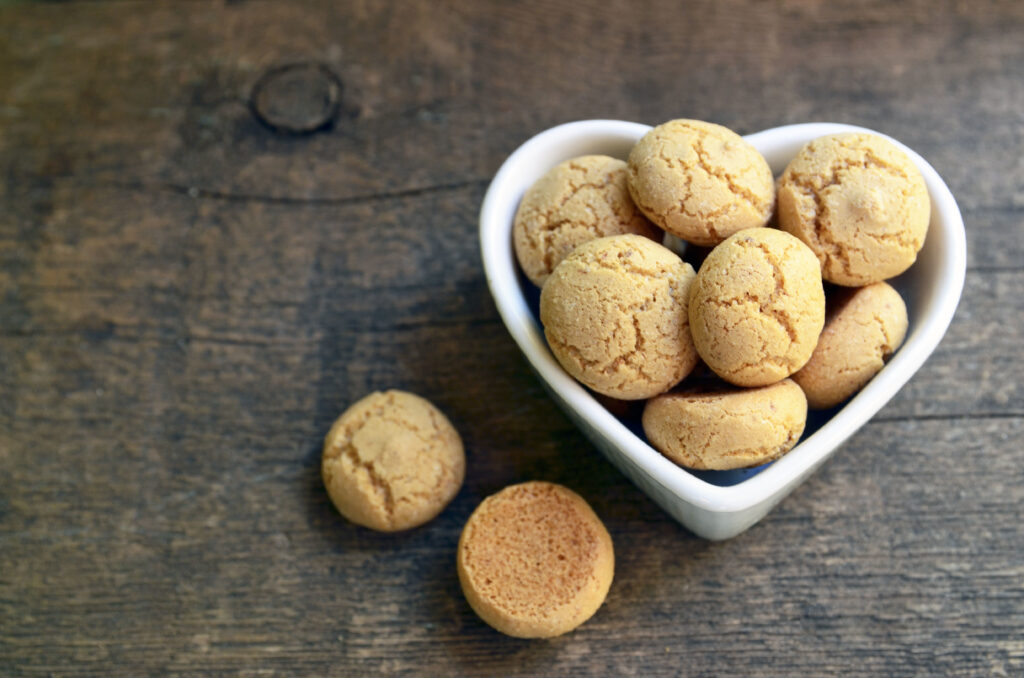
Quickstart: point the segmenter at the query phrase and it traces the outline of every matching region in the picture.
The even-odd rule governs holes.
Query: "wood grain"
[[[1024,667],[1024,367],[1022,141],[1024,4],[1012,2],[605,2],[350,2],[139,3],[107,1],[0,6],[0,675],[750,675],[1021,675]],[[506,333],[486,290],[475,237],[477,213],[488,179],[509,152],[533,133],[571,119],[609,117],[653,123],[682,116],[713,120],[744,133],[791,122],[832,119],[880,129],[920,151],[946,179],[963,209],[969,244],[967,281],[961,306],[943,343],[916,377],[818,473],[749,532],[723,544],[701,541],[676,524],[602,459],[550,401]],[[617,577],[605,607],[576,633],[547,643],[500,637],[475,617],[459,592],[453,564],[459,530],[480,500],[509,483],[535,478],[565,483],[582,494],[607,523],[617,549]],[[379,535],[345,523],[331,507],[319,481],[319,445],[336,414],[371,389],[412,389],[442,407],[465,438],[468,456],[467,484],[438,520],[409,534]],[[337,118],[324,130],[304,136],[277,134],[251,115],[250,90],[268,69],[299,62],[329,67],[342,84]]]

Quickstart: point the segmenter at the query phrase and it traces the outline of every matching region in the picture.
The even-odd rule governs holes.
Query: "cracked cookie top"
[[[714,372],[727,381],[739,386],[761,386],[780,381],[800,369],[811,356],[824,324],[825,300],[820,268],[812,251],[794,236],[776,229],[760,228],[741,231],[719,244],[705,259],[694,281],[689,301],[690,328],[699,355]]]
[[[794,446],[804,431],[807,415],[807,401],[801,388],[791,379],[785,379],[774,384],[757,388],[737,388],[719,384],[695,386],[661,395],[648,401],[642,416],[643,429],[652,445],[675,463],[688,468],[724,470],[757,466],[778,459]]]
[[[411,393],[391,390],[384,392],[374,392],[354,404],[336,420],[325,439],[322,461],[322,477],[330,498],[341,514],[354,523],[382,531],[397,531],[418,526],[434,518],[454,497],[463,481],[465,469],[464,451],[460,437],[446,417],[428,401]]]
[[[540,287],[561,260],[579,245],[595,238],[632,232],[653,239],[660,239],[661,232],[645,218],[632,201],[627,186],[627,167],[624,161],[601,155],[591,155],[571,159],[556,165],[533,184],[523,197],[516,214],[513,229],[513,241],[517,259],[529,280]]]
[[[848,133],[818,138],[806,144],[790,163],[778,181],[779,227],[796,236],[809,246],[819,259],[824,280],[846,286],[861,286],[896,276],[911,266],[924,243],[930,219],[930,201],[926,186],[919,171],[907,155],[891,142],[877,135],[861,133]]]
[[[690,335],[687,307],[689,288],[695,275],[692,267],[667,248],[644,237],[628,234],[593,240],[580,246],[558,265],[543,287],[540,302],[540,316],[551,351],[569,374],[600,394],[624,400],[642,399],[665,392],[685,377],[696,365],[697,355]]]
[[[632,149],[628,162],[630,192],[636,205],[655,224],[686,241],[702,246],[713,246],[741,229],[765,226],[771,216],[775,198],[775,190],[771,170],[766,160],[755,148],[729,129],[707,122],[681,119],[667,122],[650,130]]]
[[[895,289],[884,281],[854,290],[844,290],[843,294],[830,298],[827,321],[809,362],[792,377],[806,393],[809,405],[812,409],[824,409],[837,405],[854,394],[884,367],[886,359],[903,343],[908,327],[907,310],[903,299]]]

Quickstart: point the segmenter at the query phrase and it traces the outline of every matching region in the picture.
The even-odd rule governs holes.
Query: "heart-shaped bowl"
[[[512,153],[499,169],[485,195],[480,214],[481,251],[488,285],[507,329],[557,403],[604,455],[660,506],[693,532],[711,540],[733,537],[756,523],[838,449],[842,443],[881,409],[925,362],[947,330],[962,292],[966,266],[965,232],[959,209],[949,189],[931,165],[911,149],[891,139],[907,153],[921,171],[931,196],[931,220],[926,240],[914,266],[892,282],[906,301],[910,324],[905,342],[883,369],[862,390],[838,410],[810,416],[804,438],[783,458],[762,467],[737,471],[695,472],[679,467],[648,445],[636,423],[617,419],[559,365],[547,347],[537,315],[537,290],[519,273],[512,244],[513,219],[521,198],[534,181],[559,162],[585,154],[603,154],[623,159],[650,126],[615,120],[589,120],[562,124],[534,136]],[[879,132],[837,123],[806,123],[774,128],[744,137],[766,157],[776,177],[805,143],[824,135],[846,132]]]

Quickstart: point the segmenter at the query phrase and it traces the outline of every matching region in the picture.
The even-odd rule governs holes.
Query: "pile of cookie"
[[[601,155],[566,160],[543,175],[525,194],[514,220],[514,248],[523,273],[540,288],[540,315],[550,349],[565,370],[619,411],[621,403],[645,401],[641,424],[650,443],[677,464],[694,469],[729,469],[760,465],[787,453],[804,432],[808,408],[833,408],[865,385],[903,341],[908,324],[905,303],[885,280],[909,268],[923,244],[929,220],[929,198],[922,178],[906,154],[880,136],[848,134],[819,138],[803,148],[776,183],[765,159],[739,136],[722,126],[676,119],[651,130],[635,146],[626,162]],[[581,497],[564,487],[543,481],[510,486],[483,501],[464,525],[455,556],[460,583],[470,607],[495,629],[516,637],[551,637],[570,631],[594,614],[606,598],[614,573],[614,547],[605,526]],[[351,522],[380,531],[406,530],[431,521],[456,496],[465,476],[465,457],[461,438],[445,415],[427,400],[400,390],[367,395],[344,412],[330,429],[323,447],[322,477],[333,504]],[[685,243],[684,258],[664,245],[668,234]]]
[[[723,470],[761,465],[779,458],[794,446],[805,429],[808,408],[827,409],[844,402],[872,378],[903,341],[908,325],[906,306],[897,291],[885,281],[912,266],[929,227],[930,203],[924,180],[906,153],[878,135],[851,133],[817,138],[803,147],[776,182],[765,158],[737,134],[717,124],[677,119],[651,129],[633,148],[627,162],[603,156],[576,157],[551,169],[527,191],[516,214],[512,239],[523,274],[541,288],[540,317],[551,353],[569,374],[606,400],[645,401],[642,427],[650,444],[682,467]],[[663,243],[670,234],[699,270]]]

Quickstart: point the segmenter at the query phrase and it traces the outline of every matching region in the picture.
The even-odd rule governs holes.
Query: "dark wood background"
[[[0,10],[0,674],[5,676],[286,675],[893,675],[1023,675],[1024,671],[1024,385],[1024,2],[884,2],[574,2],[103,2],[5,4]],[[477,214],[487,182],[507,154],[528,137],[556,123],[597,116],[656,123],[678,116],[711,120],[744,133],[791,122],[830,120],[876,127],[920,151],[947,181],[963,209],[969,244],[967,281],[959,311],[943,343],[910,384],[828,464],[751,531],[724,543],[707,543],[673,522],[603,459],[554,407],[509,338],[488,295],[478,255]],[[459,592],[453,551],[464,520],[483,497],[525,478],[554,480],[578,490],[605,521],[616,544],[617,574],[605,607],[574,634],[544,643],[507,639],[477,620]],[[436,522],[407,534],[381,535],[348,524],[332,509],[319,480],[319,446],[332,420],[355,398],[386,386],[408,389],[437,402],[462,432],[468,451],[468,479],[454,502]],[[337,118],[329,128],[300,137],[272,130],[255,118],[249,102],[254,85],[275,67],[300,62],[322,64],[340,79]],[[288,118],[307,94],[292,88],[264,112]]]

